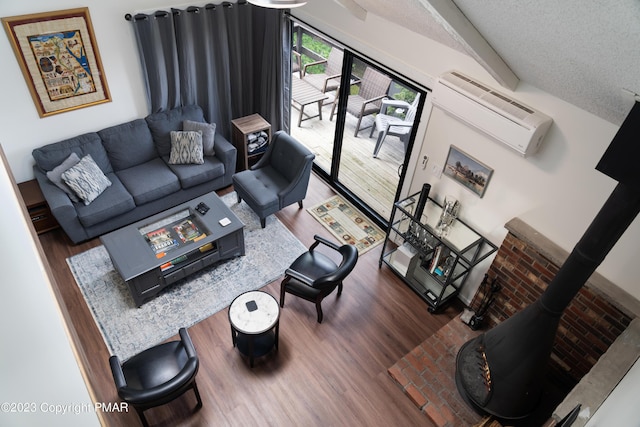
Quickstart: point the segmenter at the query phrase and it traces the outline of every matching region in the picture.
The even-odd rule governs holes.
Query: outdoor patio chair
[[[301,55],[298,51],[292,50],[292,73],[298,73],[300,78],[302,78],[302,60]]]
[[[371,129],[370,137],[372,137],[375,130],[377,129],[378,133],[377,139],[373,153],[373,157],[376,158],[387,135],[397,136],[404,144],[405,154],[414,122],[417,108],[419,101],[419,93],[411,104],[404,101],[392,99],[383,100],[380,110],[375,119],[374,125]],[[388,107],[403,108],[406,112],[404,119],[396,116],[386,114]]]
[[[377,71],[370,67],[367,67],[360,82],[360,89],[358,94],[349,95],[347,102],[347,112],[358,118],[354,135],[356,138],[361,128],[362,119],[366,116],[379,112],[381,105],[381,100],[385,98],[389,89],[392,79],[386,75]],[[337,103],[337,98],[333,105],[330,119],[332,121]]]
[[[343,57],[343,51],[333,46],[327,59],[313,62],[304,65],[302,73],[302,78],[317,89],[324,93],[336,90],[339,86],[342,69]],[[325,72],[312,74],[307,72],[308,68],[319,64],[325,64]]]

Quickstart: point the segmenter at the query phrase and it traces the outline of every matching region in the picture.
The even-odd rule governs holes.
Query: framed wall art
[[[3,24],[40,116],[44,117],[56,114],[111,101],[107,84],[93,30],[88,8],[79,8],[58,11],[2,18]]]
[[[443,172],[445,175],[451,178],[476,194],[480,197],[483,197],[490,179],[493,173],[493,169],[484,164],[451,144]]]

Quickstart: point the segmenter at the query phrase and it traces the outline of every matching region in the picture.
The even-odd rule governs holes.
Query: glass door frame
[[[346,125],[346,106],[351,84],[352,65],[355,57],[369,66],[389,76],[395,81],[419,94],[420,98],[407,146],[403,162],[399,167],[398,176],[399,174],[394,200],[390,202],[390,208],[400,197],[406,175],[407,167],[410,160],[415,138],[426,99],[430,91],[413,82],[399,73],[381,65],[362,54],[337,41],[310,25],[296,18],[292,18],[290,23],[300,25],[328,40],[332,43],[343,48],[344,54],[342,69],[342,76],[340,84],[335,117],[336,121],[330,170],[326,171],[316,163],[312,164],[314,172],[329,185],[379,226],[386,230],[389,221],[369,206],[350,189],[339,180],[340,161],[343,147],[343,137]]]

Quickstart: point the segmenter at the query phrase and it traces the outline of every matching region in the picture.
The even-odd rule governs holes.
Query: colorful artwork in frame
[[[110,101],[110,96],[91,22],[88,7],[58,11],[2,18],[3,24],[40,116],[44,117]]]
[[[443,173],[473,192],[480,197],[483,197],[492,174],[493,170],[486,165],[460,150],[451,144],[449,151]]]

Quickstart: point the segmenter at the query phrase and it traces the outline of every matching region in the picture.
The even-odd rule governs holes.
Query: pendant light
[[[308,1],[298,0],[246,0],[250,3],[257,6],[268,8],[285,9],[299,7],[305,5]]]

